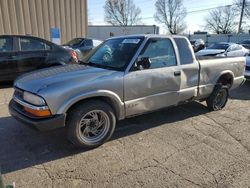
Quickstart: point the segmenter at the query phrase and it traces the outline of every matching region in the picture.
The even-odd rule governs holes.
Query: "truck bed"
[[[228,75],[232,75],[233,80],[232,81],[232,88],[233,88],[238,85],[237,81],[240,80],[240,82],[243,74],[244,76],[245,64],[245,57],[223,57],[207,56],[203,56],[205,57],[201,57],[197,58],[197,60],[200,64],[200,72],[199,91],[199,95],[205,97],[209,95],[212,92],[214,85],[219,78],[222,74],[228,73]]]

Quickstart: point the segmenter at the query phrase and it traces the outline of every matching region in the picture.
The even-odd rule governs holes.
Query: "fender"
[[[111,91],[107,90],[95,90],[97,91],[93,91],[79,94],[75,96],[73,96],[66,101],[66,103],[62,104],[59,109],[58,108],[57,114],[66,114],[67,110],[72,106],[78,102],[82,100],[87,99],[98,97],[106,97],[110,99],[115,108],[114,110],[115,110],[117,114],[117,118],[120,120],[125,118],[125,105],[117,94]]]

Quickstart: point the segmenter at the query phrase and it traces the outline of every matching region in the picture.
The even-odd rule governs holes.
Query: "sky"
[[[204,30],[204,19],[209,12],[212,8],[216,7],[221,6],[229,5],[233,3],[233,0],[183,0],[183,4],[187,11],[187,15],[185,19],[187,25],[186,34],[190,33],[191,34],[195,31],[201,30],[200,31]],[[147,25],[156,25],[160,27],[160,33],[162,34],[166,33],[166,29],[163,25],[158,23],[154,20],[153,16],[155,12],[155,7],[154,5],[156,0],[134,0],[135,5],[141,9],[142,24]],[[105,25],[104,18],[104,11],[103,7],[105,2],[104,0],[88,0],[88,11],[89,11],[88,15],[89,22],[93,25]],[[204,10],[205,9],[210,9],[210,10]]]

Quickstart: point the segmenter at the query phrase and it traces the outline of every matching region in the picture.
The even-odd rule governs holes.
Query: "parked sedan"
[[[250,40],[249,39],[245,39],[247,40],[244,40],[238,43],[239,44],[246,48],[246,49],[250,50]]]
[[[24,73],[43,68],[48,67],[62,65],[70,63],[76,63],[78,60],[76,52],[62,48],[62,47],[43,39],[37,37],[21,35],[0,35],[0,81],[12,81],[18,76]]]
[[[84,56],[90,51],[94,48],[98,46],[98,45],[102,43],[102,41],[94,39],[86,38],[75,38],[73,39],[67,43],[63,45],[64,47],[73,49],[82,53],[83,57]]]
[[[206,48],[206,49],[198,51],[196,54],[196,56],[246,56],[249,52],[249,50],[248,50],[241,45],[233,43],[221,42],[217,43],[215,43]]]

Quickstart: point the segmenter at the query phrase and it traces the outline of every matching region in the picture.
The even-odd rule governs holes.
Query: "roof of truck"
[[[172,37],[174,38],[179,37],[183,37],[185,36],[173,35],[168,35],[152,34],[137,34],[135,35],[130,35],[118,36],[109,38],[109,39],[113,39],[126,38],[144,38],[159,37]]]

